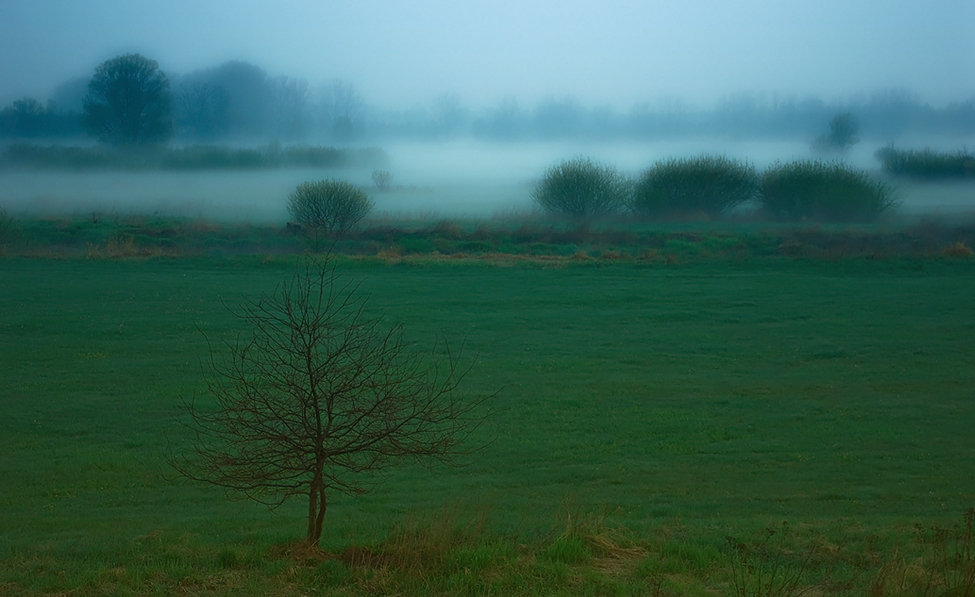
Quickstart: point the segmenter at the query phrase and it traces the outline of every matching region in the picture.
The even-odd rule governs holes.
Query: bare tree
[[[829,124],[830,134],[816,138],[812,146],[815,151],[826,152],[845,152],[860,141],[856,136],[859,126],[856,117],[850,112],[834,115]]]
[[[459,95],[455,93],[443,93],[433,100],[433,117],[434,125],[438,131],[445,134],[449,134],[455,131],[465,119],[467,112],[463,106]]]
[[[328,133],[342,140],[347,140],[353,136],[363,113],[363,101],[353,85],[340,79],[335,79],[322,88],[320,94],[320,111],[323,123]]]
[[[275,129],[276,134],[293,139],[302,137],[306,133],[309,126],[310,116],[308,84],[306,80],[282,76],[269,80],[273,94],[275,107],[274,111]]]
[[[520,129],[523,125],[522,118],[522,112],[517,99],[512,96],[507,96],[499,101],[494,107],[486,112],[484,132],[491,136],[504,139],[513,139],[517,137]]]
[[[184,476],[216,485],[274,508],[295,496],[308,497],[307,543],[318,545],[330,491],[356,495],[366,492],[366,475],[405,460],[450,462],[464,451],[462,443],[484,418],[478,414],[483,400],[457,390],[470,367],[460,368],[460,355],[451,354],[445,343],[435,345],[429,357],[405,340],[401,326],[384,327],[378,319],[367,316],[364,300],[357,298],[358,283],[342,281],[328,258],[320,261],[307,260],[273,292],[230,311],[249,327],[249,333],[228,346],[229,357],[219,360],[212,346],[205,369],[208,392],[216,399],[216,408],[206,409],[192,402],[185,403],[195,438],[192,453],[170,457],[171,464]]]
[[[216,137],[226,132],[229,124],[229,99],[223,88],[215,87],[201,77],[185,77],[178,83],[176,95],[177,123],[191,135],[203,139]]]

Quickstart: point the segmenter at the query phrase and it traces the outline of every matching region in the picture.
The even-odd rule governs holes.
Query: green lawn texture
[[[356,499],[335,496],[325,520],[323,548],[337,553],[351,546],[377,546],[411,522],[449,517],[461,526],[482,517],[484,541],[551,552],[562,532],[583,519],[647,549],[688,549],[696,582],[669,581],[669,594],[705,594],[712,585],[731,589],[707,566],[722,553],[725,536],[748,537],[787,521],[791,527],[882,562],[909,551],[914,525],[954,525],[975,501],[975,264],[967,260],[813,261],[539,267],[459,263],[399,264],[343,260],[342,269],[351,280],[361,279],[370,312],[406,326],[408,336],[427,348],[440,333],[476,361],[463,386],[475,395],[490,395],[491,415],[471,441],[478,449],[458,468],[408,466],[388,472],[369,494]],[[269,290],[294,270],[294,260],[240,258],[160,260],[0,260],[0,475],[0,594],[165,594],[189,578],[198,594],[262,594],[264,576],[280,578],[286,566],[267,553],[302,536],[305,504],[295,501],[273,512],[248,502],[230,501],[219,489],[183,481],[166,464],[165,455],[189,439],[179,423],[181,398],[205,400],[200,363],[208,352],[204,332],[218,349],[241,328],[225,308]],[[252,571],[235,583],[207,586],[205,568],[229,564]],[[328,593],[300,571],[294,579],[270,584],[278,594]],[[524,593],[586,592],[583,578],[524,586]],[[336,594],[369,594],[375,588],[361,583]],[[399,592],[423,594],[430,586],[395,586]],[[609,593],[637,594],[630,584]],[[471,592],[505,592],[500,584]]]

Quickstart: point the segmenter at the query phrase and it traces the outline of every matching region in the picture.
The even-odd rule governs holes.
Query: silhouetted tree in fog
[[[227,132],[232,135],[252,135],[267,134],[271,116],[274,95],[272,86],[265,71],[259,67],[250,63],[241,61],[231,61],[201,73],[200,78],[225,95],[227,103]]]
[[[80,115],[76,112],[66,112],[59,110],[56,101],[49,100],[46,106],[36,99],[32,98],[23,98],[0,110],[0,137],[28,138],[47,137],[67,137],[81,133],[80,122]]]
[[[829,122],[830,133],[815,140],[813,144],[813,149],[818,151],[835,152],[844,152],[860,141],[856,136],[859,130],[859,126],[857,120],[853,114],[849,112],[845,112],[834,116]]]
[[[857,111],[861,116],[865,133],[878,137],[893,139],[902,134],[927,128],[925,120],[931,107],[922,104],[919,96],[909,90],[900,88],[889,88],[872,93],[869,102],[858,108]]]
[[[71,78],[57,85],[51,93],[50,100],[54,102],[54,107],[60,112],[71,112],[79,114],[83,111],[83,103],[88,91],[88,84],[91,77],[85,76]]]
[[[571,137],[577,135],[580,131],[584,110],[574,98],[566,97],[560,100],[553,98],[548,98],[536,107],[534,113],[534,126],[538,135],[543,138],[550,138]]]
[[[273,103],[273,135],[293,139],[302,137],[310,127],[310,114],[308,85],[307,80],[281,76],[273,79],[269,82],[272,91]]]
[[[448,135],[456,131],[456,130],[464,120],[466,116],[466,111],[462,104],[459,96],[454,93],[443,93],[434,100],[432,108],[432,116],[437,133]]]
[[[363,110],[363,104],[362,100],[352,84],[336,78],[322,88],[320,98],[320,112],[324,129],[326,133],[339,140],[348,140],[355,136]]]
[[[43,133],[47,127],[47,111],[39,101],[33,98],[24,98],[16,101],[10,106],[0,110],[0,136],[23,137],[35,137]]]
[[[517,98],[509,96],[502,99],[492,108],[487,111],[486,115],[475,123],[475,132],[479,135],[501,139],[516,139],[521,133],[520,128],[524,126],[522,114]]]
[[[225,91],[200,77],[192,76],[185,77],[176,84],[176,122],[182,134],[201,139],[210,139],[226,134],[229,123],[229,100]]]
[[[168,78],[158,67],[158,63],[137,54],[128,54],[106,61],[99,66],[88,85],[88,94],[84,101],[84,122],[89,134],[116,145],[137,145],[166,141],[173,132],[172,102]]]

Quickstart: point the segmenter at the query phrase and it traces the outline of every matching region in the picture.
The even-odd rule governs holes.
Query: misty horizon
[[[854,102],[880,90],[897,89],[916,95],[921,102],[936,107],[975,98],[975,39],[975,5],[961,0],[948,0],[930,4],[890,4],[881,9],[867,2],[731,2],[704,0],[676,5],[615,0],[600,4],[504,1],[487,6],[431,0],[404,5],[373,1],[326,7],[314,2],[284,2],[271,12],[262,4],[176,1],[158,6],[108,0],[95,6],[59,0],[42,3],[8,0],[0,10],[0,105],[25,97],[47,98],[60,83],[90,75],[98,64],[120,54],[139,53],[158,62],[168,76],[177,78],[233,60],[253,63],[270,74],[306,81],[313,90],[338,79],[354,86],[366,104],[380,110],[424,108],[446,95],[474,111],[487,109],[511,97],[527,107],[550,99],[572,98],[583,106],[605,106],[622,111],[644,103],[655,109],[707,109],[743,95],[778,100],[817,97],[829,103]]]
[[[515,93],[499,96],[480,104],[466,104],[462,96],[446,91],[416,103],[383,104],[360,95],[363,106],[371,110],[388,113],[402,112],[406,113],[429,110],[445,100],[456,102],[459,107],[474,114],[487,113],[511,102],[521,109],[528,109],[548,103],[571,103],[583,109],[596,109],[614,113],[624,113],[638,110],[666,114],[683,114],[716,111],[731,105],[747,103],[759,108],[773,108],[785,104],[799,104],[813,102],[842,107],[867,104],[885,95],[895,95],[921,105],[937,109],[975,101],[975,91],[955,97],[946,97],[939,101],[927,101],[919,90],[904,86],[887,86],[857,89],[845,94],[828,95],[812,91],[805,93],[785,93],[746,89],[720,95],[706,102],[695,101],[676,93],[634,98],[630,103],[585,103],[572,93],[541,93],[526,100]],[[221,63],[202,65],[188,72],[178,72],[168,68],[154,56],[134,50],[126,53],[138,54],[160,63],[160,69],[172,83],[195,78],[204,73],[232,64],[245,64],[261,70],[271,79],[291,82],[306,86],[309,97],[318,97],[329,92],[330,87],[345,85],[359,95],[359,89],[354,80],[335,78],[313,81],[287,73],[269,71],[260,62],[231,57]],[[77,94],[78,89],[85,87],[99,64],[116,56],[109,56],[90,67],[87,72],[73,75],[59,81],[45,91],[36,89],[20,91],[8,82],[0,91],[0,105],[8,105],[19,99],[37,99],[44,103],[57,100],[67,92]],[[62,107],[80,112],[80,102]]]
[[[696,0],[682,3],[611,0],[600,3],[501,0],[490,4],[437,0],[397,3],[372,0],[335,6],[307,0],[277,3],[173,0],[167,3],[5,0],[0,6],[0,131],[4,143],[26,139],[95,143],[77,115],[98,65],[123,55],[138,54],[156,63],[169,80],[173,109],[169,142],[177,146],[224,144],[252,147],[321,143],[337,146],[381,146],[390,155],[393,178],[402,188],[383,197],[380,209],[392,213],[419,211],[482,215],[530,207],[530,183],[555,161],[583,154],[634,172],[662,159],[714,152],[759,164],[818,156],[810,147],[827,132],[832,118],[852,111],[861,143],[841,158],[862,168],[877,169],[873,151],[890,143],[931,145],[950,152],[975,140],[975,8],[971,0],[940,0],[929,3],[825,0],[821,2]],[[280,219],[287,190],[304,178],[333,172],[146,174],[30,173],[5,170],[5,198],[21,210],[33,205],[51,210],[140,208],[214,217],[235,203],[234,216]],[[957,211],[972,203],[970,190],[954,185],[941,196],[919,196],[915,205]],[[356,184],[369,185],[369,171],[341,173]],[[24,98],[39,100],[20,112],[8,107]],[[36,126],[26,134],[20,114],[31,116]]]

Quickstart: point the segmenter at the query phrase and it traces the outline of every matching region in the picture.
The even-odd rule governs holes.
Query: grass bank
[[[971,563],[964,513],[975,503],[975,468],[970,439],[975,381],[975,315],[966,299],[975,291],[975,264],[967,260],[792,260],[658,264],[618,261],[596,268],[487,267],[475,261],[394,262],[346,258],[343,267],[371,297],[370,309],[406,326],[411,338],[426,343],[439,331],[466,343],[477,362],[465,384],[472,393],[495,393],[495,416],[473,441],[488,444],[460,469],[401,468],[390,472],[372,493],[357,499],[336,497],[326,520],[325,555],[299,550],[304,506],[296,502],[271,513],[250,503],[228,501],[219,490],[183,482],[165,465],[166,450],[186,439],[175,418],[180,397],[203,393],[199,362],[207,350],[200,329],[216,340],[233,338],[237,325],[221,304],[271,288],[293,268],[293,257],[165,260],[0,259],[0,358],[4,364],[0,453],[5,489],[0,495],[0,592],[12,595],[518,594],[708,595],[758,594],[741,583],[768,582],[772,569],[801,589],[829,595],[922,594],[925,581],[941,589]]]
[[[195,257],[244,255],[277,256],[300,254],[317,245],[329,245],[334,253],[394,262],[430,259],[523,260],[570,263],[637,262],[642,263],[721,262],[786,258],[827,259],[971,258],[975,240],[975,224],[915,219],[881,225],[778,224],[757,222],[719,223],[655,223],[621,220],[593,224],[528,217],[514,219],[428,220],[375,219],[326,242],[306,233],[299,226],[239,223],[230,224],[197,219],[113,214],[101,212],[58,217],[15,218],[0,210],[0,253],[10,256],[103,258],[148,257]]]

